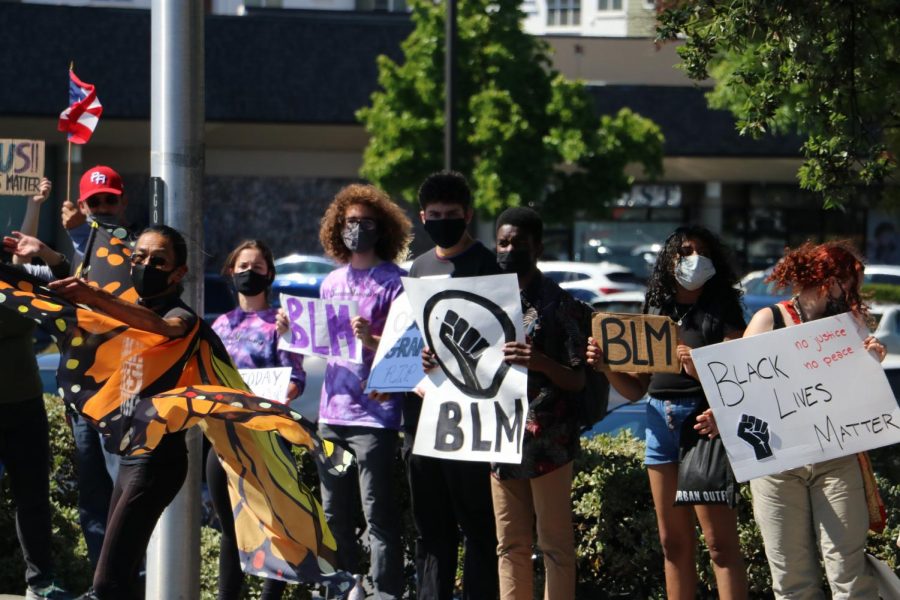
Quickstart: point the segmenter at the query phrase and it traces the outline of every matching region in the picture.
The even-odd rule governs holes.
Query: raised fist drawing
[[[477,377],[476,368],[480,358],[489,345],[478,330],[471,326],[453,310],[448,310],[439,328],[439,338],[453,355],[457,362],[466,386],[475,390],[481,389]]]
[[[756,417],[744,414],[739,424],[737,433],[739,438],[750,444],[754,449],[757,461],[773,456],[773,452],[769,443],[770,437],[767,423]]]

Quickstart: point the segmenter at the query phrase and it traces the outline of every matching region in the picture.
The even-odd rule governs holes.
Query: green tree
[[[852,198],[860,187],[896,183],[898,132],[900,125],[900,50],[900,4],[895,0],[821,0],[814,2],[785,2],[781,0],[679,0],[665,3],[659,14],[658,40],[686,39],[679,49],[687,75],[699,81],[711,76],[718,82],[709,96],[712,106],[729,109],[736,115],[741,133],[758,136],[770,131],[799,131],[805,138],[802,150],[806,160],[797,174],[801,187],[823,194],[826,207],[842,205]]]
[[[624,167],[638,162],[650,178],[661,172],[663,137],[654,123],[624,108],[615,116],[596,117],[591,97],[581,83],[566,80],[551,67],[547,44],[522,32],[519,0],[458,0],[457,132],[455,169],[467,174],[474,190],[476,207],[482,215],[491,216],[509,206],[528,204],[542,209],[548,218],[561,219],[575,215],[603,215],[609,201],[628,190],[632,182]],[[401,46],[405,59],[401,64],[381,55],[378,60],[380,90],[373,93],[371,104],[356,113],[370,135],[361,174],[393,195],[414,203],[416,188],[427,175],[443,166],[444,44],[444,4],[426,0],[410,0],[414,30]]]

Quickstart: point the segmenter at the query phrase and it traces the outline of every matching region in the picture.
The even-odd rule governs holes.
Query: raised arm
[[[75,277],[70,277],[50,283],[49,287],[57,292],[67,300],[92,307],[134,328],[172,338],[182,337],[188,333],[189,325],[185,320],[179,317],[164,318],[145,307],[122,300],[98,288],[90,286],[82,279]]]

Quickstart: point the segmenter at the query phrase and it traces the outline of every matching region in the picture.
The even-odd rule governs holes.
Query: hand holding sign
[[[627,314],[623,313],[596,313],[592,319],[592,328],[593,338],[599,342],[601,352],[594,355],[596,369],[604,371],[621,371],[637,373],[661,372],[676,373],[681,372],[681,365],[676,348],[679,327],[670,318],[663,316]]]
[[[769,443],[770,437],[768,427],[768,423],[756,417],[744,414],[742,416],[738,426],[737,433],[738,437],[751,445],[755,453],[757,461],[770,457],[774,454]]]

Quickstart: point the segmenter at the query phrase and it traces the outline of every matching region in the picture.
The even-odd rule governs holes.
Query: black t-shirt
[[[492,275],[501,273],[496,260],[496,255],[492,252],[479,241],[475,241],[468,249],[452,257],[446,258],[438,257],[434,248],[417,257],[410,266],[409,273],[410,277],[466,277]],[[411,443],[417,427],[421,408],[421,399],[417,394],[407,393],[403,405],[403,424],[402,429],[405,434],[406,443]]]
[[[182,431],[164,435],[158,444],[150,453],[134,456],[121,456],[121,464],[136,464],[145,463],[153,458],[154,462],[182,459],[187,453],[185,442],[186,431]],[[159,298],[154,299],[150,302],[139,299],[139,303],[164,318],[180,318],[185,322],[188,332],[193,328],[198,318],[195,312],[180,299],[178,292]]]
[[[689,305],[671,303],[651,312],[668,316],[676,322],[680,321],[679,336],[680,342],[692,348],[697,348],[723,341],[725,333],[736,331],[741,331],[746,327],[740,302],[736,299],[718,298],[705,294],[695,304]],[[665,398],[694,396],[703,394],[701,382],[683,373],[653,373],[651,377],[648,392],[652,397]]]
[[[475,241],[468,249],[452,257],[444,258],[438,257],[434,248],[426,252],[415,259],[409,269],[409,277],[432,277],[439,276],[462,277],[478,276],[500,274],[501,272],[497,264],[495,255],[479,241]]]

